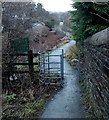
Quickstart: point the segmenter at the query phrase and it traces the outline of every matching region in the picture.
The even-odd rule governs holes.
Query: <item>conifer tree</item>
[[[72,19],[72,32],[73,36],[76,41],[82,43],[83,45],[83,41],[88,37],[99,31],[100,31],[108,27],[109,27],[109,2],[105,3],[99,3],[95,2],[97,3],[89,2],[77,2],[73,4],[73,8],[75,8],[75,11],[71,11]]]

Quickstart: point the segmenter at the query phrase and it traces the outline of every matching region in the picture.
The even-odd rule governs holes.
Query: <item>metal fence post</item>
[[[38,69],[40,73],[41,69],[40,71],[41,68],[40,61],[41,63],[40,58],[40,53],[38,56]]]
[[[48,53],[48,73],[50,73],[50,66],[49,61],[50,63],[49,56],[49,51]]]
[[[62,65],[63,69],[62,67],[63,71],[63,79],[64,77],[64,50],[62,48]]]
[[[80,49],[78,52],[78,77],[80,80]]]
[[[61,59],[61,77],[63,80],[64,76],[64,61],[63,56],[64,58],[64,52],[62,48],[62,55],[60,55]]]
[[[43,53],[43,63],[44,75],[45,73],[45,55]]]

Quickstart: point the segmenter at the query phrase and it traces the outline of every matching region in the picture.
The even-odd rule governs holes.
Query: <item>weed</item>
[[[8,101],[11,101],[15,100],[16,94],[11,94],[13,95],[8,95],[7,98]]]
[[[33,58],[33,62],[38,63],[38,57],[34,57],[36,58]]]
[[[21,97],[20,100],[21,103],[23,103],[27,102],[28,99],[25,97]]]
[[[16,65],[17,69],[29,68],[28,67],[27,65]]]
[[[38,71],[38,65],[34,65],[34,71]]]
[[[34,57],[36,58],[33,58],[33,62],[36,63],[38,63],[38,57]],[[38,65],[34,65],[34,71],[38,71]]]

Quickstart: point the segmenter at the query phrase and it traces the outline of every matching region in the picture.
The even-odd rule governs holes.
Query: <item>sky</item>
[[[37,5],[38,1],[40,3],[42,3],[44,9],[48,11],[55,12],[65,12],[71,10],[72,10],[71,4],[73,3],[72,0],[33,0],[33,3],[34,1]]]

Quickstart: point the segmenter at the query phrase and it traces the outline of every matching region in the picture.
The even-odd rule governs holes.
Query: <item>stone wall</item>
[[[109,28],[106,29],[102,31],[97,33],[90,37],[85,40],[84,55],[85,56],[84,69],[81,70],[84,70],[84,79],[87,84],[87,86],[89,93],[89,107],[90,105],[92,112],[93,110],[93,116],[99,118],[109,118]]]

